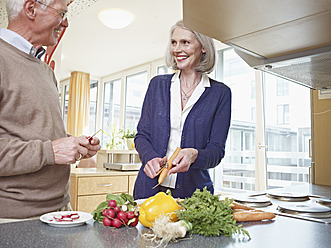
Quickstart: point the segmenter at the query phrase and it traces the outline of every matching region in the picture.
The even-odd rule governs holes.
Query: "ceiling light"
[[[125,27],[131,24],[133,20],[133,15],[129,12],[125,10],[119,9],[108,9],[101,11],[98,15],[99,20],[106,26],[113,29],[120,29]]]

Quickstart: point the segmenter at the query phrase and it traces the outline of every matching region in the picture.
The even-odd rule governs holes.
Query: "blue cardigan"
[[[208,169],[216,167],[224,156],[226,139],[230,125],[231,111],[231,90],[224,84],[210,79],[211,87],[207,87],[201,96],[192,108],[187,117],[183,127],[181,142],[181,148],[196,148],[198,151],[198,157],[187,172],[177,174],[176,187],[173,192],[173,197],[180,198],[190,197],[197,188],[202,189],[206,186],[211,193],[214,193],[213,184],[209,174]],[[140,199],[147,198],[154,195],[159,191],[158,187],[152,189],[157,183],[157,177],[153,179],[147,177],[143,170],[146,163],[150,160],[156,157],[163,157],[166,155],[170,134],[170,93],[171,81],[173,74],[160,75],[153,78],[150,83],[146,93],[142,109],[141,117],[137,126],[137,134],[135,138],[135,146],[141,160],[142,164],[136,180],[133,195],[135,199]]]

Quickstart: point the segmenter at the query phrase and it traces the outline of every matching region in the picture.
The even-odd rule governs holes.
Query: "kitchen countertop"
[[[74,177],[83,177],[81,176],[87,177],[106,176],[119,176],[123,175],[136,176],[138,173],[138,171],[125,171],[113,170],[109,170],[102,168],[73,168],[72,170],[71,168],[71,173],[70,175]]]
[[[0,247],[12,248],[21,247],[53,247],[51,248],[64,247],[110,247],[114,248],[121,247],[144,247],[153,246],[153,244],[143,239],[140,234],[149,231],[139,223],[137,227],[115,229],[104,227],[100,224],[93,221],[83,226],[68,228],[53,227],[43,223],[39,220],[30,220],[26,221],[0,224]],[[192,235],[186,240],[175,243],[171,243],[166,247],[252,247],[256,248],[263,247],[273,248],[298,247],[317,247],[322,248],[330,247],[331,241],[331,224],[324,224],[315,222],[280,216],[276,216],[275,220],[269,221],[247,222],[241,224],[251,234],[251,241],[241,235],[230,237],[223,236],[217,237],[207,237],[196,235]],[[331,186],[308,185],[288,188],[286,191],[327,197],[331,197]]]

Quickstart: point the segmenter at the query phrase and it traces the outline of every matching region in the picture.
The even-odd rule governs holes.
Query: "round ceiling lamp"
[[[131,24],[133,20],[133,15],[129,12],[125,10],[121,9],[107,9],[102,11],[98,14],[98,16],[99,20],[106,26],[113,29],[121,29]]]

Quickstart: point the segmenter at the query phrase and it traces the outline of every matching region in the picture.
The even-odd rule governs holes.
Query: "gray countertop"
[[[149,229],[145,228],[140,224],[136,227],[115,229],[106,227],[93,221],[83,226],[68,228],[53,227],[41,222],[40,220],[31,220],[27,221],[0,224],[0,247],[12,248],[23,247],[50,247],[54,248],[61,247],[88,247],[92,248],[97,247],[153,247],[153,244],[141,237],[141,233],[146,233]],[[185,240],[175,243],[171,243],[166,247],[252,247],[256,248],[263,247],[273,248],[298,247],[306,247],[304,248],[317,247],[322,248],[330,247],[331,241],[331,224],[325,224],[280,216],[278,216],[272,221],[246,222],[241,224],[249,232],[252,240],[248,240],[242,236],[224,237],[226,236],[214,237],[205,237],[197,235],[191,235]],[[308,185],[290,188],[294,192],[312,194],[327,197],[331,197],[331,187],[327,186]]]

